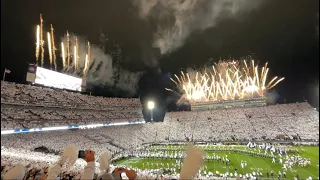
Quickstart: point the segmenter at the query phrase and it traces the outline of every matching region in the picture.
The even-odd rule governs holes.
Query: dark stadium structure
[[[167,93],[165,89],[165,84],[162,75],[156,71],[155,71],[151,69],[150,71],[146,73],[140,78],[139,83],[139,93],[140,99],[142,106],[142,110],[143,116],[146,122],[150,122],[151,120],[151,112],[147,107],[147,103],[152,100],[155,104],[155,108],[153,110],[153,121],[156,122],[163,122],[166,112],[167,103],[166,102]]]

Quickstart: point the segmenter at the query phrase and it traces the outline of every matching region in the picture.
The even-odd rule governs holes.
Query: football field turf
[[[214,174],[218,171],[221,173],[227,173],[225,172],[234,173],[237,168],[237,173],[243,175],[247,173],[258,172],[258,171],[262,172],[263,177],[266,178],[266,173],[269,172],[269,175],[273,170],[274,179],[276,179],[279,171],[283,173],[282,163],[281,165],[277,159],[276,163],[272,163],[272,159],[252,155],[239,152],[240,153],[235,153],[231,151],[215,151],[215,154],[221,157],[226,157],[226,154],[231,163],[227,165],[224,163],[212,160],[213,161],[205,161],[204,165],[208,166],[207,167],[206,172],[211,172]],[[298,174],[301,179],[305,179],[311,176],[313,180],[314,179],[318,179],[319,175],[319,147],[305,146],[292,146],[299,151],[299,155],[303,158],[310,158],[311,165],[305,167],[301,167],[297,165],[293,166],[292,170],[286,170],[287,179],[292,179]],[[177,163],[175,159],[163,159],[133,158],[122,160],[117,162],[117,164],[135,168],[144,169],[156,169],[159,167],[161,168],[161,163],[164,164],[164,168],[166,168],[168,163],[170,168],[173,168],[173,164]],[[245,146],[234,146],[234,148],[239,149],[245,149],[251,152],[258,152],[258,148],[250,149]],[[172,148],[178,147],[176,146],[164,146],[166,150],[170,154],[175,152]],[[246,161],[247,165],[245,168],[241,168],[241,161]],[[214,152],[205,150],[206,154],[211,156]],[[152,150],[155,152],[160,150]],[[160,166],[156,166],[157,162]]]

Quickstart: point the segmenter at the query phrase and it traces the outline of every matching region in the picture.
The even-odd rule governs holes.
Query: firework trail
[[[66,67],[66,60],[65,53],[64,44],[65,43],[61,42],[61,55],[62,59],[63,69],[67,68]]]
[[[83,72],[84,76],[85,78],[88,70],[88,67],[90,63],[90,42],[88,42],[88,54],[86,54],[85,65]]]
[[[38,64],[40,49],[39,50],[40,47],[40,27],[41,26],[37,25],[36,36],[36,64]]]
[[[90,62],[90,50],[91,52],[90,47],[90,42],[88,42],[88,63],[91,63]],[[90,64],[88,64],[88,65],[89,65]]]
[[[75,53],[76,51],[75,56],[75,60],[74,64],[76,72],[78,70],[78,66],[79,62],[77,61],[79,61],[78,50],[79,50],[78,45],[78,39],[76,36],[75,43]]]
[[[73,72],[76,72],[77,62],[77,48],[78,47],[74,46],[74,63],[75,71]]]
[[[53,62],[54,62],[55,70],[57,70],[56,55],[55,53],[56,49],[54,41],[54,30],[52,24],[50,25],[51,27],[51,34],[52,48]]]
[[[184,74],[182,71],[180,77],[174,74],[175,79],[170,78],[174,83],[183,89],[186,95],[187,99],[193,102],[213,101],[224,100],[242,99],[256,97],[262,97],[267,90],[271,89],[285,78],[281,78],[275,77],[267,83],[267,77],[269,69],[266,62],[265,67],[259,68],[252,59],[250,66],[249,67],[247,63],[244,59],[243,65],[236,61],[229,62],[223,61],[216,64],[210,69],[205,69],[202,71],[197,71]]]
[[[67,63],[68,63],[67,65],[69,68],[70,64],[70,55],[71,57],[70,52],[70,39],[68,31],[67,32]]]
[[[52,50],[51,43],[50,34],[51,33],[47,32],[48,42],[48,48],[49,54],[50,64],[50,68],[52,68]]]
[[[85,59],[85,66],[83,70],[83,76],[85,79],[87,70],[88,62],[88,54],[86,54]]]
[[[44,49],[43,45],[44,47],[43,32],[43,23],[42,14],[40,14],[40,36],[41,50],[41,65],[43,68],[44,60]]]

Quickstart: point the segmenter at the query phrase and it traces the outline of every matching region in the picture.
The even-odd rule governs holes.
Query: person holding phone
[[[80,179],[83,180],[89,180],[93,179],[95,171],[95,152],[91,150],[86,150],[84,154],[85,154],[84,160],[87,162],[87,166],[86,166],[84,171]]]
[[[80,179],[83,180],[89,180],[93,179],[95,170],[95,156],[94,158],[95,152],[91,150],[88,150],[83,152],[79,151],[78,156],[78,158],[82,158],[83,159],[87,162],[87,166],[86,166],[84,171]],[[58,163],[49,170],[48,175],[47,177],[43,176],[40,178],[41,180],[48,179],[46,180],[56,179],[61,170],[62,167],[65,163],[68,158],[69,157],[64,157],[64,155],[61,155],[63,156],[59,159]]]
[[[134,170],[130,170],[123,168],[116,168],[112,173],[112,174],[115,178],[116,179],[122,180],[122,175],[126,175],[124,176],[128,177],[129,180],[134,180],[137,176],[136,172]]]

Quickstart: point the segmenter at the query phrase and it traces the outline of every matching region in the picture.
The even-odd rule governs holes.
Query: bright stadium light
[[[151,123],[153,120],[153,110],[155,106],[155,105],[153,101],[149,101],[148,104],[148,109],[150,110],[151,114]]]
[[[154,108],[154,102],[150,101],[148,103],[148,109],[153,110]]]

